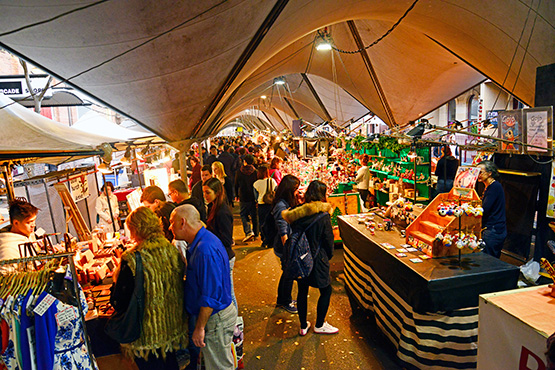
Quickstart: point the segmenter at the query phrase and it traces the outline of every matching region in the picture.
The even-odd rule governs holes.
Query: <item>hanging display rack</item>
[[[93,353],[89,338],[87,332],[85,318],[81,304],[77,280],[77,277],[74,259],[75,252],[67,252],[63,253],[42,255],[6,260],[0,260],[0,266],[8,264],[16,264],[37,261],[44,261],[57,259],[68,258],[72,278],[74,293],[77,298],[78,302],[77,308],[79,313],[80,320],[82,324],[84,337],[92,370],[96,368],[92,357]]]

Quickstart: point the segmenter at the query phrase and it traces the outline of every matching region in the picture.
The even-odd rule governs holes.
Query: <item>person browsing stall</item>
[[[193,343],[202,350],[206,370],[235,370],[231,348],[234,330],[237,318],[237,310],[232,301],[229,262],[228,256],[224,247],[219,239],[202,225],[198,211],[192,205],[183,205],[175,209],[171,216],[171,228],[177,240],[185,240],[188,244],[187,257],[187,278],[185,282],[185,306],[188,313],[196,318],[192,339]]]
[[[486,245],[484,252],[495,257],[499,258],[507,235],[505,205],[505,199],[504,190],[501,184],[498,180],[500,176],[496,165],[490,161],[483,161],[476,166],[480,168],[479,181],[485,184],[486,188],[483,194],[482,205],[483,209],[482,226],[482,238]]]
[[[22,244],[35,241],[35,237],[34,233],[38,212],[38,208],[28,202],[21,200],[15,200],[10,202],[9,209],[10,225],[5,228],[0,234],[0,260],[5,260],[21,258],[19,246]],[[6,266],[0,266],[0,272],[10,271],[11,267]]]
[[[162,189],[157,186],[149,186],[144,189],[142,194],[140,200],[143,206],[147,207],[153,211],[160,219],[162,223],[164,234],[169,241],[173,241],[173,235],[169,229],[170,224],[169,220],[171,213],[175,207],[175,205],[171,203],[166,201],[166,197]]]
[[[185,270],[185,265],[180,256],[178,251],[165,237],[159,220],[156,214],[146,207],[139,207],[126,218],[126,225],[136,246],[125,252],[122,256],[120,265],[114,276],[115,281],[111,289],[110,301],[116,313],[124,313],[128,308],[134,291],[136,271],[136,253],[140,254],[143,268],[145,304],[140,337],[131,343],[122,344],[123,353],[134,359],[139,369],[179,369],[176,355],[176,351],[186,346],[188,342],[188,333],[187,328],[188,318],[184,308],[184,301],[183,278]]]
[[[199,195],[192,192],[190,195],[187,191],[187,187],[181,179],[178,179],[173,181],[168,184],[168,188],[170,197],[177,207],[178,206],[186,204],[190,204],[194,206],[199,212],[202,221],[206,223],[207,214],[206,207],[204,203],[204,199],[202,193]],[[193,190],[198,184],[200,189],[202,189],[202,184],[203,180],[193,186]]]

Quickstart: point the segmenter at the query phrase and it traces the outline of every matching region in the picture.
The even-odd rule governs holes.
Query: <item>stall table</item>
[[[391,231],[377,231],[373,236],[365,226],[359,223],[356,215],[339,216],[339,227],[344,245],[346,289],[362,307],[373,312],[378,326],[397,348],[397,355],[408,369],[472,369],[477,367],[478,300],[479,294],[515,289],[519,274],[519,269],[483,253],[464,255],[462,267],[453,263],[451,258],[425,259],[416,264],[409,260],[422,256],[422,252],[404,252],[407,257],[396,257],[397,249],[387,249],[384,242],[399,248],[406,242],[396,227]],[[375,216],[377,222],[382,222],[380,216]]]
[[[540,286],[484,295],[480,296],[479,312],[478,369],[491,370],[500,369],[546,369],[546,360],[545,355],[547,338],[555,332],[555,298],[550,295],[551,289],[546,286]]]

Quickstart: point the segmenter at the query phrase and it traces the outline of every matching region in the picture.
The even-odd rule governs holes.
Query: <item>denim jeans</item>
[[[240,213],[243,229],[246,236],[252,232],[256,237],[259,235],[257,211],[256,202],[252,201],[253,202],[240,202]],[[252,229],[250,223],[250,222],[252,222]]]
[[[492,229],[488,228],[482,232],[482,238],[486,245],[484,251],[485,253],[495,257],[499,258],[507,235],[506,231],[500,233],[496,232],[495,228]]]
[[[230,268],[230,272],[231,290],[232,302],[235,306],[237,310],[238,308],[238,306],[234,290],[233,274],[233,270],[236,259],[236,257],[233,257],[233,258],[229,260]]]

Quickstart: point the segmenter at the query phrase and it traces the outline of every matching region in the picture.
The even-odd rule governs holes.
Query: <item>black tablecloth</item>
[[[357,218],[352,216],[339,216],[338,222],[342,240],[345,246],[361,260],[372,268],[379,278],[393,290],[418,313],[429,313],[450,311],[456,309],[478,306],[478,296],[482,294],[512,289],[516,288],[520,269],[483,253],[468,254],[464,255],[462,267],[450,265],[451,257],[424,260],[420,263],[413,263],[409,259],[418,257],[422,252],[406,253],[407,257],[400,258],[395,256],[396,250],[383,248],[382,243],[389,243],[398,248],[406,242],[398,230],[388,231],[377,231],[373,237],[363,224],[359,224]],[[379,217],[375,218],[380,223]]]

